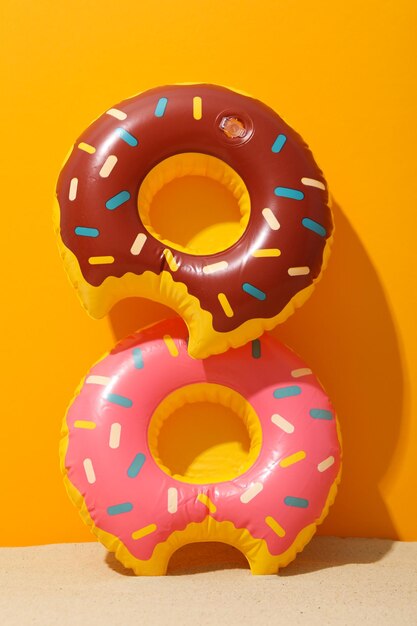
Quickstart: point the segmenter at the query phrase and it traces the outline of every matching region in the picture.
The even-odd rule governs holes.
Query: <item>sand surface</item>
[[[100,545],[95,543],[50,545],[35,547],[0,549],[0,624],[7,626],[34,624],[45,626],[65,625],[96,626],[198,625],[233,626],[281,624],[291,625],[339,624],[417,625],[417,543],[404,543],[375,539],[345,539],[316,537],[296,560],[277,576],[252,577],[243,558],[236,550],[220,544],[199,544],[182,548],[171,558],[169,575],[165,577],[136,577],[126,570]]]

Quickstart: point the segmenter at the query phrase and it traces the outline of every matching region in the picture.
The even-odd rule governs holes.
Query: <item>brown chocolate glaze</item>
[[[123,121],[105,113],[81,135],[59,177],[57,191],[61,214],[61,234],[63,243],[76,255],[85,281],[97,287],[109,276],[120,277],[129,272],[139,275],[148,270],[158,274],[163,270],[171,273],[174,280],[185,283],[190,294],[198,298],[202,308],[212,313],[214,330],[228,332],[251,318],[271,318],[277,315],[299,291],[310,285],[320,273],[324,248],[333,228],[327,190],[303,184],[301,179],[312,179],[325,185],[323,176],[305,142],[274,111],[259,101],[219,86],[197,84],[159,87],[122,102],[114,107],[127,115]],[[174,272],[169,269],[163,251],[166,247],[147,232],[140,219],[137,204],[138,190],[145,176],[158,163],[174,154],[200,152],[222,159],[242,177],[250,194],[251,212],[248,227],[238,242],[226,250],[209,256],[197,256],[172,250],[179,269]],[[228,138],[218,126],[223,115],[231,115],[242,120],[251,130],[249,138]],[[254,258],[249,251],[258,248],[279,248],[280,257]],[[146,233],[147,239],[140,254],[134,257],[129,250],[139,232]],[[119,159],[108,177],[103,179],[99,173],[109,154]],[[114,209],[105,208],[107,202],[122,191],[130,193],[130,198]],[[203,266],[225,260],[229,268],[217,273],[204,275]],[[269,207],[281,226],[277,230],[271,229],[261,212]],[[111,255],[116,261],[110,265],[92,265],[87,261],[90,257]],[[225,293],[234,312],[233,317],[227,317],[218,300],[220,292]],[[302,199],[278,197],[274,191],[278,187],[295,190]],[[193,119],[193,99],[196,95],[202,98],[202,119]],[[243,290],[243,283],[248,283],[267,296],[261,300]],[[94,237],[76,234],[77,227],[97,229],[100,233]],[[155,111],[160,98],[168,99],[163,116],[157,118]],[[295,267],[309,267],[308,275],[290,275],[288,269]],[[69,199],[72,178],[78,178],[76,199]],[[94,147],[96,152],[90,154],[77,147],[82,142]],[[279,134],[283,143],[278,153],[272,147]],[[314,231],[302,224],[305,217],[313,221]]]

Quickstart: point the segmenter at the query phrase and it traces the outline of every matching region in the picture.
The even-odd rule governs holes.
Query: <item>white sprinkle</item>
[[[176,488],[172,487],[168,489],[168,512],[173,514],[177,512],[178,508],[178,491]]]
[[[130,250],[131,254],[135,255],[139,255],[147,239],[147,236],[143,233],[139,233],[135,239],[132,246]]]
[[[90,458],[86,458],[85,460],[84,458],[83,464],[87,480],[89,484],[93,484],[96,482],[96,478],[92,462]]]
[[[269,227],[273,230],[277,230],[280,228],[280,224],[277,219],[273,213],[270,208],[266,208],[262,210],[262,214]]]
[[[319,472],[323,472],[329,468],[334,464],[335,460],[333,456],[330,456],[318,464],[317,468]]]
[[[228,261],[219,261],[221,262],[214,263],[203,267],[203,273],[207,274],[211,274],[219,271],[227,269],[228,265]]]
[[[112,108],[106,112],[109,115],[119,120],[124,120],[127,118],[127,114],[120,110],[113,108]]]
[[[312,370],[309,368],[301,368],[293,370],[292,369],[291,375],[293,378],[297,378],[312,374]]]
[[[310,272],[310,268],[306,266],[302,266],[298,267],[292,267],[288,269],[288,274],[291,276],[297,276],[308,275]]]
[[[77,195],[78,182],[78,178],[72,178],[70,183],[69,194],[69,199],[70,201],[74,201],[76,199]]]
[[[315,187],[319,189],[325,190],[325,186],[322,182],[315,179],[305,177],[301,179],[302,184],[306,185],[307,186]]]
[[[110,377],[101,376],[97,375],[90,375],[86,380],[86,384],[91,384],[106,385],[111,381]]]
[[[109,443],[109,447],[113,449],[117,449],[118,448],[120,444],[121,430],[121,424],[116,422],[111,425],[110,432]]]
[[[100,177],[105,178],[109,176],[112,171],[118,160],[117,156],[113,155],[109,155],[103,165],[99,172]]]
[[[257,495],[263,490],[263,486],[261,482],[257,482],[255,483],[254,483],[241,495],[240,500],[243,504],[245,504],[249,502]]]
[[[271,417],[271,421],[282,430],[288,434],[292,434],[293,433],[295,429],[294,425],[287,420],[285,418],[278,414],[273,414]]]

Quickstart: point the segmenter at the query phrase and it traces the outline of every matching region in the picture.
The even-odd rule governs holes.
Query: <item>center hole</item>
[[[207,155],[192,153],[178,155],[169,158],[157,165],[147,176],[142,184],[138,199],[139,214],[145,227],[155,237],[172,248],[199,255],[210,255],[228,248],[236,242],[244,232],[249,216],[249,197],[244,184],[236,172],[222,161]]]
[[[253,410],[243,397],[229,389],[214,384],[216,394],[222,389],[226,389],[224,398],[218,397],[215,401],[207,395],[208,384],[189,386],[176,391],[156,411],[151,421],[149,435],[149,442],[152,454],[158,465],[165,471],[179,480],[196,483],[220,482],[230,480],[246,471],[254,461],[259,451],[259,446],[254,444],[252,431],[257,428],[258,419]],[[196,395],[196,390],[205,392]],[[193,386],[192,393],[187,393]],[[201,401],[198,395],[203,395]]]

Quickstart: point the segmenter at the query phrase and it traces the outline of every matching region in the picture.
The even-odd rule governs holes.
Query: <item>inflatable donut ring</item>
[[[156,88],[122,102],[97,119],[79,138],[63,168],[58,181],[55,220],[61,251],[68,274],[88,312],[94,317],[102,317],[118,301],[126,297],[141,296],[162,302],[175,310],[186,321],[190,336],[189,352],[193,357],[202,358],[243,344],[283,321],[308,298],[326,262],[333,229],[325,180],[306,144],[273,110],[249,96],[216,85],[188,84]],[[233,239],[212,237],[212,246],[202,249],[178,244],[162,236],[151,224],[150,206],[157,192],[173,179],[191,175],[205,176],[221,183],[233,194],[239,206],[241,218]]]
[[[65,483],[70,497],[95,535],[122,563],[140,575],[163,575],[173,551],[190,542],[219,541],[233,545],[245,555],[254,574],[273,573],[290,562],[311,538],[335,497],[341,466],[341,455],[337,421],[329,401],[317,380],[299,357],[267,334],[241,348],[203,360],[192,359],[187,352],[187,330],[179,318],[160,323],[124,340],[91,369],[69,409],[64,423],[60,454]]]

